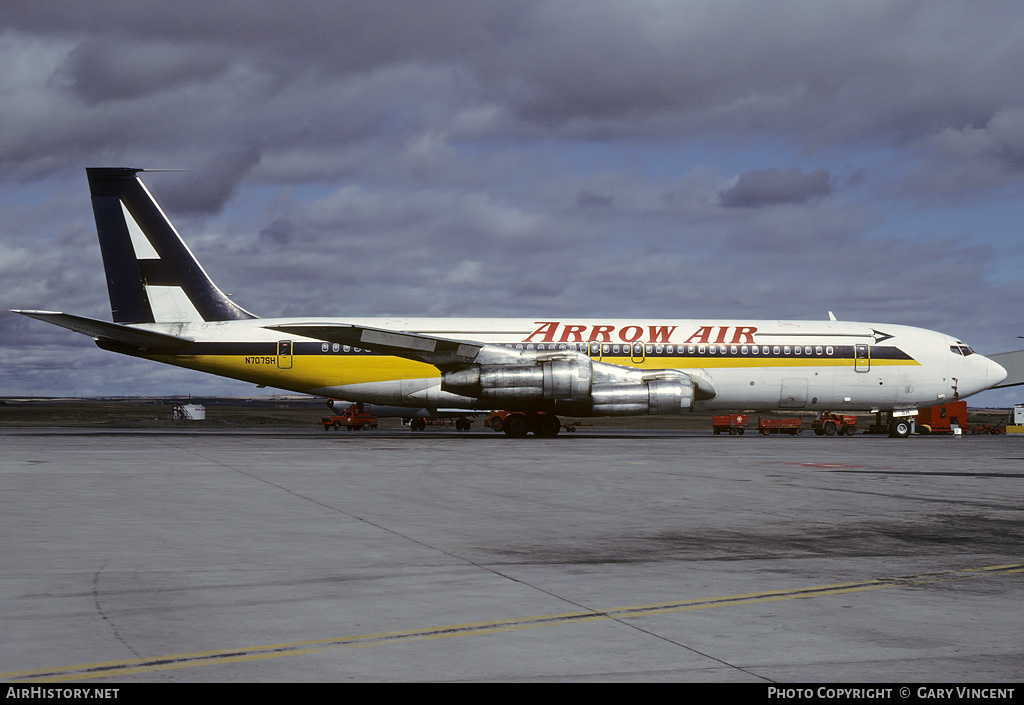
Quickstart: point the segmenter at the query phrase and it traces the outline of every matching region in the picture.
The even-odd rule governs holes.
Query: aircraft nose
[[[987,388],[993,387],[1006,379],[1008,374],[1006,369],[997,363],[988,358],[984,358],[987,364]]]

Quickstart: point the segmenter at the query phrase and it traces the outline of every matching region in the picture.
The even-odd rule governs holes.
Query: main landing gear
[[[535,436],[551,438],[556,436],[561,428],[561,422],[556,415],[543,412],[514,412],[508,414],[503,420],[502,429],[506,435],[513,437],[524,437],[532,432]]]

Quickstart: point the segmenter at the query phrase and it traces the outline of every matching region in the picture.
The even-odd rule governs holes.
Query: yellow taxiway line
[[[357,648],[403,642],[431,640],[603,621],[630,619],[653,615],[799,599],[803,599],[964,579],[984,575],[1004,575],[1024,572],[1024,563],[1018,563],[809,587],[620,607],[603,610],[592,610],[441,626],[419,629],[229,649],[197,652],[0,673],[0,679],[12,682],[61,682],[235,663],[315,653],[344,648]]]

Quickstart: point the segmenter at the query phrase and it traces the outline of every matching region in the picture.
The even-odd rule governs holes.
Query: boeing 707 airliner
[[[551,436],[559,431],[558,413],[582,417],[685,413],[718,410],[768,410],[867,411],[887,413],[890,436],[908,436],[916,409],[964,398],[1002,383],[1007,370],[950,335],[903,325],[838,321],[831,313],[827,321],[571,318],[548,314],[533,318],[259,318],[234,303],[211,280],[140,179],[141,168],[89,168],[87,172],[110,299],[113,323],[57,312],[22,310],[16,312],[88,335],[103,349],[296,392],[413,409],[508,410],[508,434]]]

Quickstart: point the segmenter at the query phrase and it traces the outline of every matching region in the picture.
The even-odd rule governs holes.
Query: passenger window
[[[821,355],[823,351],[821,346],[816,346],[815,349],[815,354],[819,356]]]
[[[773,349],[773,354],[778,355],[780,354],[781,350],[779,346],[774,346]]]
[[[740,350],[742,355],[747,355],[748,353],[748,347],[744,345],[745,346],[741,346]]]
[[[321,348],[322,352],[327,353],[329,350],[329,344],[325,342],[324,344],[323,342]]]

